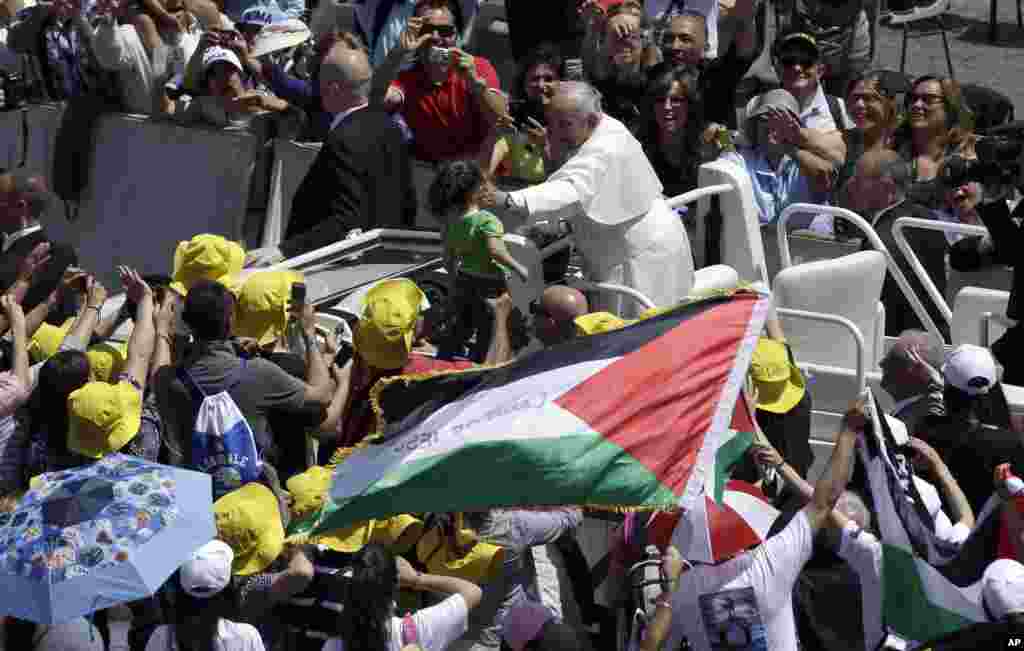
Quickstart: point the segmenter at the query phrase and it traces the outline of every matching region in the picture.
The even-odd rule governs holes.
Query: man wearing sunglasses
[[[476,158],[499,116],[507,114],[507,109],[494,66],[484,58],[471,55],[458,48],[455,13],[451,0],[420,0],[402,35],[398,46],[390,52],[375,75],[371,102],[381,104],[390,112],[401,112],[412,132],[414,156],[420,160],[436,162],[460,158]],[[412,68],[398,72],[409,58],[416,60]]]
[[[797,100],[798,112],[774,111],[766,113],[764,117],[779,143],[799,164],[801,174],[806,177],[813,192],[832,192],[837,171],[845,162],[847,152],[842,130],[854,128],[841,99],[826,95],[820,80],[824,70],[820,60],[821,55],[816,39],[806,32],[789,32],[778,36],[772,49],[772,57],[783,89]],[[757,106],[760,98],[753,98],[747,107],[748,115]]]

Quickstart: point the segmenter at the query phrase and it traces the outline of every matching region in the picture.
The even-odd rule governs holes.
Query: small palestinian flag
[[[934,521],[925,508],[914,481],[910,480],[910,464],[899,454],[886,419],[877,417],[881,412],[876,400],[873,411],[874,433],[863,437],[864,444],[857,447],[865,465],[883,547],[883,617],[888,628],[907,640],[925,641],[965,628],[973,623],[986,620],[981,601],[981,578],[986,567],[998,557],[1001,523],[998,495],[990,498],[976,520],[975,528],[962,546],[953,550],[936,538]]]
[[[721,490],[716,463],[721,455],[732,456],[737,422],[737,402],[769,304],[768,295],[746,290],[693,301],[625,328],[552,347],[503,366],[381,380],[372,393],[383,431],[337,465],[330,495],[318,517],[317,531],[336,529],[350,523],[401,513],[474,510],[496,507],[575,505],[612,509],[658,510],[701,505],[710,486]]]

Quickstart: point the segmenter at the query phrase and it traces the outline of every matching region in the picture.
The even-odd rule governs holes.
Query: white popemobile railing
[[[859,395],[867,386],[867,370],[869,363],[867,356],[867,347],[862,333],[859,327],[850,320],[842,316],[780,307],[775,307],[777,314],[781,316],[810,321],[828,323],[836,325],[847,331],[853,341],[856,351],[855,383]]]
[[[983,226],[907,217],[902,217],[895,221],[893,227],[893,236],[898,246],[929,296],[947,323],[952,323],[953,313],[949,307],[945,297],[940,293],[921,263],[916,253],[909,244],[903,231],[908,228],[912,228],[971,236],[984,236],[988,234],[988,230]]]

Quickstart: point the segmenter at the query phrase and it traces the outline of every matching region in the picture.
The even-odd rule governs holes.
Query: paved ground
[[[999,35],[995,45],[988,42],[990,0],[953,0],[953,10],[945,17],[950,28],[949,41],[954,67],[955,77],[958,81],[978,83],[1000,90],[1011,98],[1017,108],[1017,118],[1024,118],[1024,31],[1016,26],[1016,0],[998,0]],[[913,76],[930,73],[946,76],[947,68],[940,35],[909,40],[906,71]],[[880,26],[878,30],[878,43],[874,67],[899,69],[902,30]],[[507,53],[507,42],[503,36],[488,33],[480,42],[480,52],[495,62],[506,88],[514,69]],[[755,69],[765,70],[769,67],[766,55],[755,64]],[[484,0],[485,5],[500,5],[502,0]]]
[[[952,12],[945,17],[950,28],[949,41],[956,79],[962,83],[977,83],[999,90],[1011,98],[1015,105],[1018,118],[1024,118],[1024,30],[1017,27],[1016,19],[1016,0],[999,0],[999,25],[997,41],[991,45],[988,40],[990,0],[954,0]],[[947,70],[941,35],[909,40],[906,71],[913,76],[931,73],[946,76]],[[899,69],[902,38],[902,30],[880,26],[878,30],[878,43],[874,66]]]

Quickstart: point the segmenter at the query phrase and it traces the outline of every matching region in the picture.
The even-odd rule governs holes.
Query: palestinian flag
[[[990,498],[976,520],[975,528],[961,548],[951,551],[935,538],[934,520],[929,516],[910,476],[910,464],[897,450],[885,418],[879,419],[880,409],[876,401],[874,407],[874,434],[863,437],[864,444],[857,447],[866,469],[883,550],[883,619],[888,628],[906,639],[920,641],[933,639],[986,619],[981,602],[981,579],[985,569],[998,555],[1001,522],[998,495]]]
[[[732,471],[741,460],[753,442],[755,429],[754,417],[742,392],[736,402],[728,432],[717,449],[709,472],[704,475],[703,499],[687,505],[673,534],[673,543],[685,559],[707,562],[718,562],[764,540],[778,512],[753,493],[734,486],[750,486],[744,482],[730,481]]]
[[[769,296],[746,290],[693,301],[625,328],[552,347],[503,366],[384,379],[375,386],[372,397],[382,430],[337,465],[329,497],[317,518],[315,531],[328,531],[355,522],[402,513],[473,510],[497,507],[576,505],[600,508],[650,510],[680,508],[703,502],[708,485],[715,486],[720,450],[736,434],[729,426],[747,422],[735,419],[737,401],[769,303]],[[726,445],[725,458],[735,453]]]

